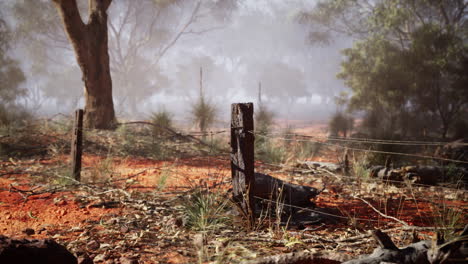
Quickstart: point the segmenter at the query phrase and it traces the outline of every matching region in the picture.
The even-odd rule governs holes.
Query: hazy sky
[[[217,68],[211,72],[208,68],[204,76],[205,91],[227,109],[232,102],[257,101],[258,82],[262,82],[264,98],[280,117],[287,118],[297,117],[305,119],[318,118],[311,113],[321,110],[325,113],[334,112],[334,105],[323,105],[318,94],[325,93],[338,93],[345,88],[335,76],[338,71],[341,57],[340,50],[350,45],[350,41],[338,40],[328,46],[312,45],[308,40],[308,26],[298,24],[294,17],[299,10],[311,9],[311,1],[289,0],[253,0],[244,2],[234,14],[230,24],[218,30],[200,36],[186,37],[161,61],[166,73],[173,81],[172,86],[178,88],[166,91],[192,98],[198,95],[198,81],[199,71],[196,57],[209,56]],[[177,70],[177,65],[194,63],[187,70],[191,71],[191,79],[183,78],[184,84],[178,84],[180,74]],[[295,102],[285,97],[289,95],[297,98]],[[167,97],[159,98],[158,103],[164,103]],[[212,65],[199,65],[207,68]],[[153,97],[158,100],[158,94]]]

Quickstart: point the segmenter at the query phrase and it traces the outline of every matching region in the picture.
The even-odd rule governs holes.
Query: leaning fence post
[[[254,187],[254,136],[253,132],[254,128],[253,117],[253,103],[237,103],[231,105],[231,162],[233,193],[233,199],[239,206],[242,211],[248,218],[251,225],[254,223],[254,199],[252,191]]]
[[[80,181],[81,173],[81,168],[82,148],[82,144],[83,122],[83,109],[79,109],[75,111],[75,118],[73,127],[73,131],[71,147],[71,158],[72,176],[75,180]]]

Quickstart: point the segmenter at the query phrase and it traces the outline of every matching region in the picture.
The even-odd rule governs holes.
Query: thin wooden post
[[[83,122],[83,109],[79,109],[75,111],[75,118],[74,122],[72,139],[71,150],[71,159],[72,175],[75,180],[80,181],[81,175],[81,168],[82,148],[82,144]]]
[[[253,103],[237,103],[231,105],[231,150],[232,148],[231,157],[232,180],[233,188],[233,200],[237,203],[244,214],[248,217],[251,228],[254,223],[254,201],[253,192],[255,179],[254,176],[254,140]]]
[[[345,175],[349,175],[350,171],[350,166],[349,162],[348,149],[346,148],[345,150],[343,160],[344,160],[343,164],[344,162],[343,172]]]
[[[392,161],[390,156],[389,154],[386,158],[385,163],[385,168],[388,169],[390,168]]]
[[[344,156],[344,171],[345,175],[349,175],[350,171],[349,158],[347,152]]]

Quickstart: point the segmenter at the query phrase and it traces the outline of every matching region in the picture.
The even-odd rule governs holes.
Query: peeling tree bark
[[[87,25],[84,23],[80,16],[76,0],[51,0],[54,2],[62,20],[66,32],[75,52],[76,58],[83,74],[83,79],[85,86],[85,105],[84,126],[88,128],[105,129],[110,129],[114,128],[116,122],[112,94],[112,82],[110,72],[108,48],[107,15],[107,9],[113,0],[89,0],[89,16]]]

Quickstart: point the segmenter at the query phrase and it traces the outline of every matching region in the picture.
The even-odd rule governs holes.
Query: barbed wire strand
[[[296,206],[297,205],[292,205],[276,201],[269,199],[264,198],[256,196],[253,196],[254,198],[265,201],[274,203],[279,205],[298,209],[315,213],[323,215],[335,217],[337,218],[349,220],[351,218],[339,215],[323,212],[316,210],[304,207]],[[375,222],[379,222],[381,220],[370,219],[353,217],[353,219],[361,221]]]
[[[271,135],[294,136],[316,138],[320,138],[328,140],[335,140],[354,141],[358,141],[364,143],[364,142],[387,143],[385,142],[392,143],[411,143],[424,145],[428,144],[429,145],[445,145],[451,142],[436,141],[432,141],[400,140],[390,140],[382,139],[355,137],[349,137],[343,138],[345,137],[325,136],[314,136],[306,135],[295,133],[269,132],[271,133],[263,133],[261,134],[270,135]],[[465,143],[461,142],[460,145],[468,145],[468,143]]]
[[[337,174],[325,169],[321,168],[317,168],[316,170],[318,173],[322,172],[330,174],[333,176],[340,178],[353,179],[360,180],[361,182],[368,183],[380,183],[378,182],[393,183],[404,184],[407,182],[403,181],[402,181],[386,179],[383,180],[378,178],[371,178],[363,179],[362,177],[349,175]],[[453,191],[463,191],[462,189],[458,188],[454,188],[442,186],[437,186],[425,184],[417,183],[411,183],[412,186],[422,187],[429,188],[436,188],[445,189]],[[291,173],[287,171],[289,170],[296,171],[299,169],[298,167],[283,165],[267,163],[262,162],[260,165],[264,165],[273,167],[277,167],[281,168],[284,172]]]
[[[343,146],[335,144],[323,142],[315,140],[310,139],[306,140],[296,139],[292,139],[281,137],[270,137],[256,133],[255,135],[257,135],[261,137],[272,139],[277,139],[285,141],[306,142],[312,142],[324,145],[336,147],[351,150],[367,152],[384,154],[405,156],[421,158],[438,160],[451,162],[456,163],[468,164],[468,161],[457,160],[453,159],[439,157],[423,155],[398,152],[383,151],[367,149],[355,148],[356,147]]]

